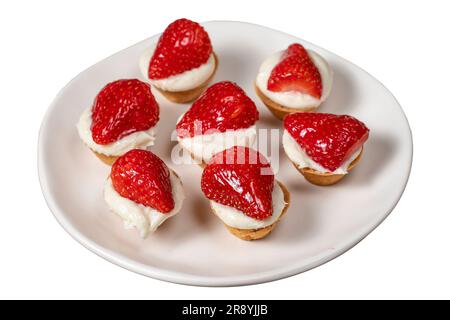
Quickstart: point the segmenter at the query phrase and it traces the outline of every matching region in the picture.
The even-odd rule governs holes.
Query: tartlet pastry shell
[[[262,93],[260,89],[258,88],[256,84],[254,85],[256,93],[261,100],[271,112],[274,116],[280,120],[283,120],[285,116],[292,113],[301,112],[313,112],[320,106],[307,106],[301,109],[288,108],[278,103],[273,101]]]
[[[99,153],[95,151],[91,150],[102,162],[108,165],[111,165],[117,160],[118,156],[110,156]]]
[[[276,221],[272,224],[263,228],[257,229],[242,229],[231,227],[225,224],[226,228],[235,236],[243,240],[248,240],[246,241],[262,239],[267,236],[275,227],[280,220],[282,216],[286,213],[289,207],[290,203],[290,194],[286,187],[280,182],[276,181],[282,189],[284,196],[285,206],[282,212]],[[212,209],[212,210],[215,215],[214,209]]]
[[[306,180],[313,184],[321,186],[326,186],[335,184],[344,178],[347,174],[322,173],[310,168],[300,168],[296,163],[292,162],[296,169],[304,176]],[[350,164],[347,170],[349,172],[355,167],[362,157],[363,149],[361,151],[357,157]]]

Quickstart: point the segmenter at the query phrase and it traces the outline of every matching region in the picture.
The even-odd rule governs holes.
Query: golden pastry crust
[[[116,160],[117,160],[118,156],[110,156],[99,153],[95,151],[91,150],[102,162],[106,164],[111,166]]]
[[[281,218],[287,211],[289,207],[290,203],[290,194],[286,187],[280,182],[276,181],[282,189],[284,196],[285,206],[282,212],[276,221],[272,224],[263,228],[257,229],[242,229],[231,227],[225,224],[226,228],[234,235],[240,239],[249,241],[252,240],[256,240],[261,239],[267,236],[275,227]],[[214,208],[212,210],[215,215]]]
[[[306,180],[313,184],[321,186],[326,186],[335,184],[344,178],[347,174],[322,173],[310,168],[300,168],[297,164],[293,163],[297,170],[304,176]],[[358,156],[350,164],[347,170],[349,172],[355,167],[360,160],[363,152],[363,147]]]
[[[208,79],[199,86],[190,90],[184,91],[175,92],[171,91],[166,91],[153,86],[156,89],[167,99],[172,102],[177,103],[188,103],[193,101],[197,99],[209,84],[212,80],[216,72],[218,67],[219,61],[215,53],[213,52],[215,63],[214,71]]]
[[[313,112],[320,106],[315,106],[305,107],[300,110],[301,109],[295,109],[286,107],[278,103],[273,101],[262,93],[262,91],[258,88],[256,84],[254,85],[256,93],[258,96],[275,117],[279,119],[279,120],[283,120],[285,116],[292,113],[301,112]]]

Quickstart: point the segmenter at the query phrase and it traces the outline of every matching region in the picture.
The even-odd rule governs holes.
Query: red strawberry
[[[368,138],[369,130],[362,122],[350,116],[344,115],[337,115],[321,113],[294,113],[285,117],[284,122],[284,127],[297,142],[310,158],[331,172],[335,171],[340,165],[359,149]]]
[[[114,189],[122,196],[145,206],[151,207],[163,213],[169,213],[174,207],[174,201],[172,195],[172,188],[170,180],[170,171],[163,161],[153,153],[149,151],[134,149],[119,157],[113,164],[110,175]]]
[[[293,44],[292,43],[284,53],[282,57],[282,59],[292,56],[296,56],[309,57],[307,52],[305,48],[300,44],[296,43]]]
[[[272,71],[267,84],[268,90],[275,92],[298,91],[302,93],[310,95],[318,99],[320,99],[322,95],[322,82],[320,72],[311,59],[304,48],[304,47],[299,44],[291,44],[283,55],[281,60]]]
[[[273,212],[272,201],[272,194],[274,183],[274,175],[267,160],[258,152],[248,148],[235,146],[217,154],[213,157],[204,170],[201,182],[201,188],[206,197],[211,200],[237,209],[241,211],[246,215],[257,220],[263,220],[271,216]]]
[[[157,123],[159,119],[159,107],[152,93],[149,85],[136,79],[130,80],[120,80],[107,84],[98,94],[94,102],[92,109],[92,121],[91,130],[93,139],[97,144],[104,145],[117,141],[123,137],[135,132],[149,129]]]
[[[223,132],[227,130],[235,130],[252,126],[259,119],[259,113],[254,103],[239,86],[231,82],[225,81],[214,84],[210,87],[196,100],[177,125],[177,132],[179,137],[184,138],[203,134],[207,131],[213,129]]]
[[[150,62],[148,75],[150,79],[160,79],[169,77],[198,67],[207,62],[212,52],[212,47],[210,39],[205,30],[198,23],[185,19],[179,19],[170,24],[161,36],[155,50],[152,58]]]

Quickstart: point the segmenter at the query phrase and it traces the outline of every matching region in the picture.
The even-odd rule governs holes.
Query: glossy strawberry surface
[[[322,95],[322,82],[320,72],[302,45],[296,43],[289,46],[282,56],[280,61],[273,69],[269,78],[267,86],[268,90],[275,92],[297,91],[314,97],[320,99]]]
[[[259,220],[263,220],[271,216],[273,212],[272,199],[272,193],[274,185],[274,175],[267,160],[258,152],[249,148],[236,146],[219,153],[215,155],[205,168],[202,176],[201,185],[202,190],[207,198],[218,203],[235,208],[251,218]]]
[[[114,189],[122,196],[142,205],[153,208],[163,213],[169,213],[174,207],[174,203],[170,178],[170,171],[163,161],[157,156],[149,151],[135,149],[128,152],[116,160],[112,166],[110,175]]]
[[[311,159],[331,172],[335,171],[346,160],[356,152],[368,138],[369,130],[362,122],[353,117],[346,115],[337,115],[322,113],[294,113],[285,117],[284,122],[284,127]]]
[[[152,93],[149,85],[136,79],[128,79],[124,80],[119,80],[109,83],[98,93],[93,104],[92,111],[92,118],[91,131],[94,142],[101,145],[105,145],[116,141],[134,132],[146,130],[156,125],[159,119],[159,107]]]
[[[187,19],[178,19],[169,25],[163,33],[160,38],[150,62],[149,67],[148,75],[150,79],[161,79],[170,77],[198,67],[207,62],[212,52],[212,46],[209,36],[202,26],[197,23]]]
[[[224,132],[227,130],[235,130],[249,127],[255,124],[259,117],[258,111],[254,103],[239,86],[232,82],[225,81],[214,84],[210,87],[196,100],[177,125],[177,135],[182,138],[205,134],[208,131]]]

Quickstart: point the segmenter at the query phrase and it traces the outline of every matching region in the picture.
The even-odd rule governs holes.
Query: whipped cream
[[[295,91],[281,92],[274,92],[267,89],[267,85],[272,71],[274,68],[280,61],[284,51],[278,52],[268,57],[261,65],[256,80],[256,85],[262,93],[273,101],[280,104],[284,107],[301,110],[307,108],[319,106],[322,102],[326,100],[330,93],[333,81],[333,71],[325,59],[315,52],[307,49],[309,56],[318,69],[321,76],[322,84],[322,95],[320,99],[318,99],[310,95]]]
[[[153,232],[167,219],[177,214],[180,210],[185,196],[181,180],[175,175],[173,171],[170,171],[170,179],[172,187],[172,193],[174,201],[174,208],[169,213],[162,213],[153,208],[136,203],[129,199],[121,196],[114,188],[110,176],[105,183],[104,196],[106,202],[112,211],[118,215],[123,220],[125,229],[129,229],[134,227],[138,230],[141,237],[145,238],[149,232]]]
[[[284,198],[284,194],[282,189],[276,180],[275,182],[272,194],[273,212],[272,216],[268,217],[267,219],[261,220],[254,219],[246,215],[242,212],[232,207],[221,204],[214,201],[210,201],[212,209],[219,218],[228,226],[240,229],[258,229],[266,227],[272,224],[277,221],[286,205]]]
[[[207,163],[212,158],[214,154],[235,146],[244,146],[251,147],[255,142],[257,133],[256,128],[256,124],[248,128],[235,130],[228,130],[224,132],[219,132],[191,137],[181,138],[177,136],[178,143],[186,150],[190,152],[196,160],[202,160]]]
[[[92,121],[92,113],[91,108],[87,108],[82,114],[77,125],[78,132],[80,137],[85,144],[94,151],[109,156],[120,156],[133,149],[145,149],[146,147],[154,145],[156,130],[154,127],[144,131],[138,131],[123,137],[119,140],[106,145],[102,145],[95,143],[92,137],[91,127]]]
[[[154,80],[148,78],[148,73],[150,61],[156,48],[156,43],[143,52],[139,62],[139,66],[142,74],[152,85],[164,91],[177,92],[190,90],[200,86],[212,75],[215,69],[215,60],[214,55],[212,52],[206,63],[198,67],[167,78]]]
[[[287,130],[284,130],[282,141],[285,152],[289,159],[301,168],[308,168],[312,169],[321,173],[346,174],[348,173],[348,168],[352,162],[356,159],[361,152],[362,151],[362,147],[357,150],[353,155],[341,164],[335,171],[331,172],[310,158],[297,142],[290,134]]]

